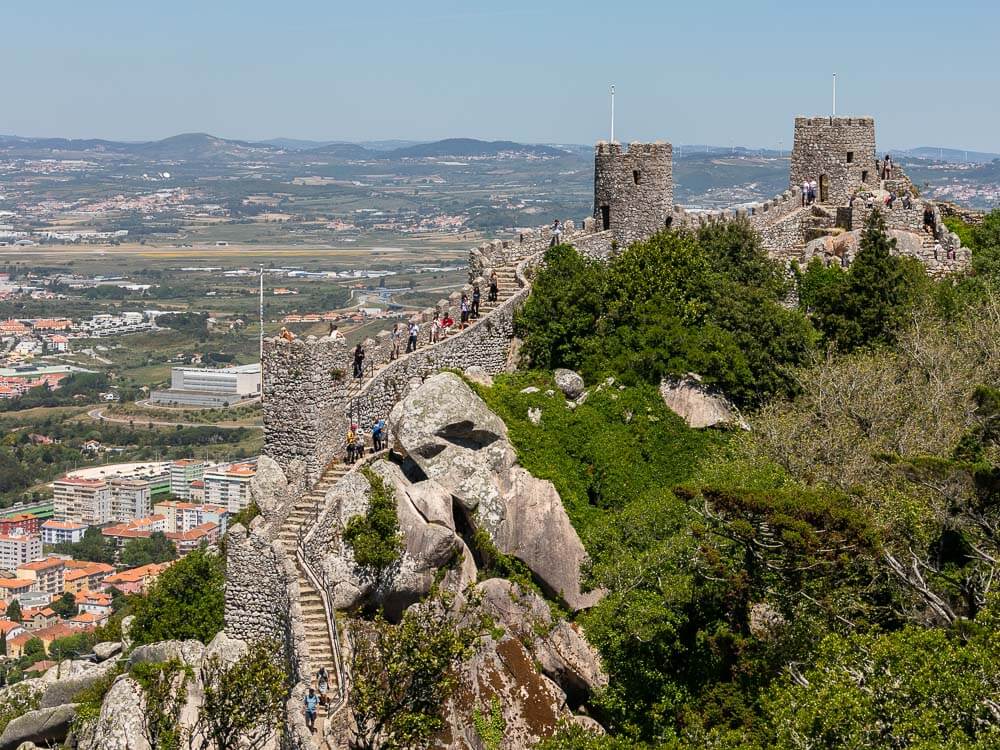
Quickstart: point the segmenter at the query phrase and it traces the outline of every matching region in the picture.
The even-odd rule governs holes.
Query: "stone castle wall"
[[[272,639],[285,645],[287,651],[285,657],[293,672],[292,676],[297,682],[310,674],[302,616],[298,600],[298,585],[294,566],[277,542],[272,542],[238,525],[229,530],[226,540],[225,627],[227,635],[250,642]]]
[[[791,159],[790,182],[792,186],[800,186],[806,180],[820,182],[820,201],[843,205],[864,185],[875,187],[880,183],[876,162],[875,122],[873,118],[795,117],[794,144]]]
[[[311,338],[289,341],[279,338],[266,339],[264,343],[263,376],[265,455],[273,457],[286,472],[294,460],[304,461],[309,481],[315,481],[335,455],[344,432],[342,416],[346,399],[346,382],[350,375],[350,356],[347,345],[341,340]]]
[[[623,246],[648,237],[667,226],[673,212],[672,147],[670,143],[631,143],[625,151],[619,143],[599,142],[595,148],[594,217],[598,229],[611,231],[616,241]]]

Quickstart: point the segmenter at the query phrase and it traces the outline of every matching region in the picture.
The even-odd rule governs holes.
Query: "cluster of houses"
[[[19,658],[24,655],[29,642],[37,638],[48,651],[54,641],[94,630],[107,622],[112,613],[112,588],[127,594],[143,593],[171,563],[151,564],[118,572],[109,564],[75,560],[67,556],[50,555],[41,559],[19,565],[13,571],[0,569],[0,637],[4,638],[7,658]],[[63,618],[52,607],[53,602],[67,594],[73,595],[77,610],[75,615]],[[10,611],[9,606],[15,600],[20,604],[20,618],[12,619],[3,614]]]

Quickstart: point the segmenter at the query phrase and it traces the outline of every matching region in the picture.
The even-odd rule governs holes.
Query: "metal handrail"
[[[296,548],[296,558],[306,576],[319,594],[322,603],[332,650],[338,690],[337,702],[327,707],[327,715],[328,719],[340,711],[347,702],[347,676],[342,657],[342,650],[335,610],[332,603],[332,588],[325,570],[320,567],[318,574],[307,559],[305,545],[316,530],[319,516],[320,502],[318,498],[314,505],[313,521],[308,531],[303,532],[303,525],[298,528]],[[377,453],[373,453],[356,463],[338,482],[375,460],[387,454],[387,449]]]

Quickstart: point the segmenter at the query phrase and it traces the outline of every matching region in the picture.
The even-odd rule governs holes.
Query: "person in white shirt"
[[[807,205],[810,186],[808,180],[804,180],[802,184],[801,189],[801,203],[803,207]]]
[[[561,230],[560,223],[558,219],[556,219],[553,224],[551,241],[550,242],[550,246],[553,247],[561,243]]]
[[[812,180],[810,183],[810,189],[809,187],[810,195],[810,203],[816,202],[818,195],[818,186],[816,181]]]
[[[410,353],[417,349],[417,340],[419,332],[419,326],[416,322],[410,324],[409,331],[409,335],[406,353]]]

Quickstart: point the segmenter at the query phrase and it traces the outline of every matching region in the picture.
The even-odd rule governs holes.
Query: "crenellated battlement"
[[[875,124],[873,117],[866,116],[862,117],[815,117],[797,116],[794,121],[796,128],[800,127],[819,126],[842,127],[853,127],[874,128]]]

